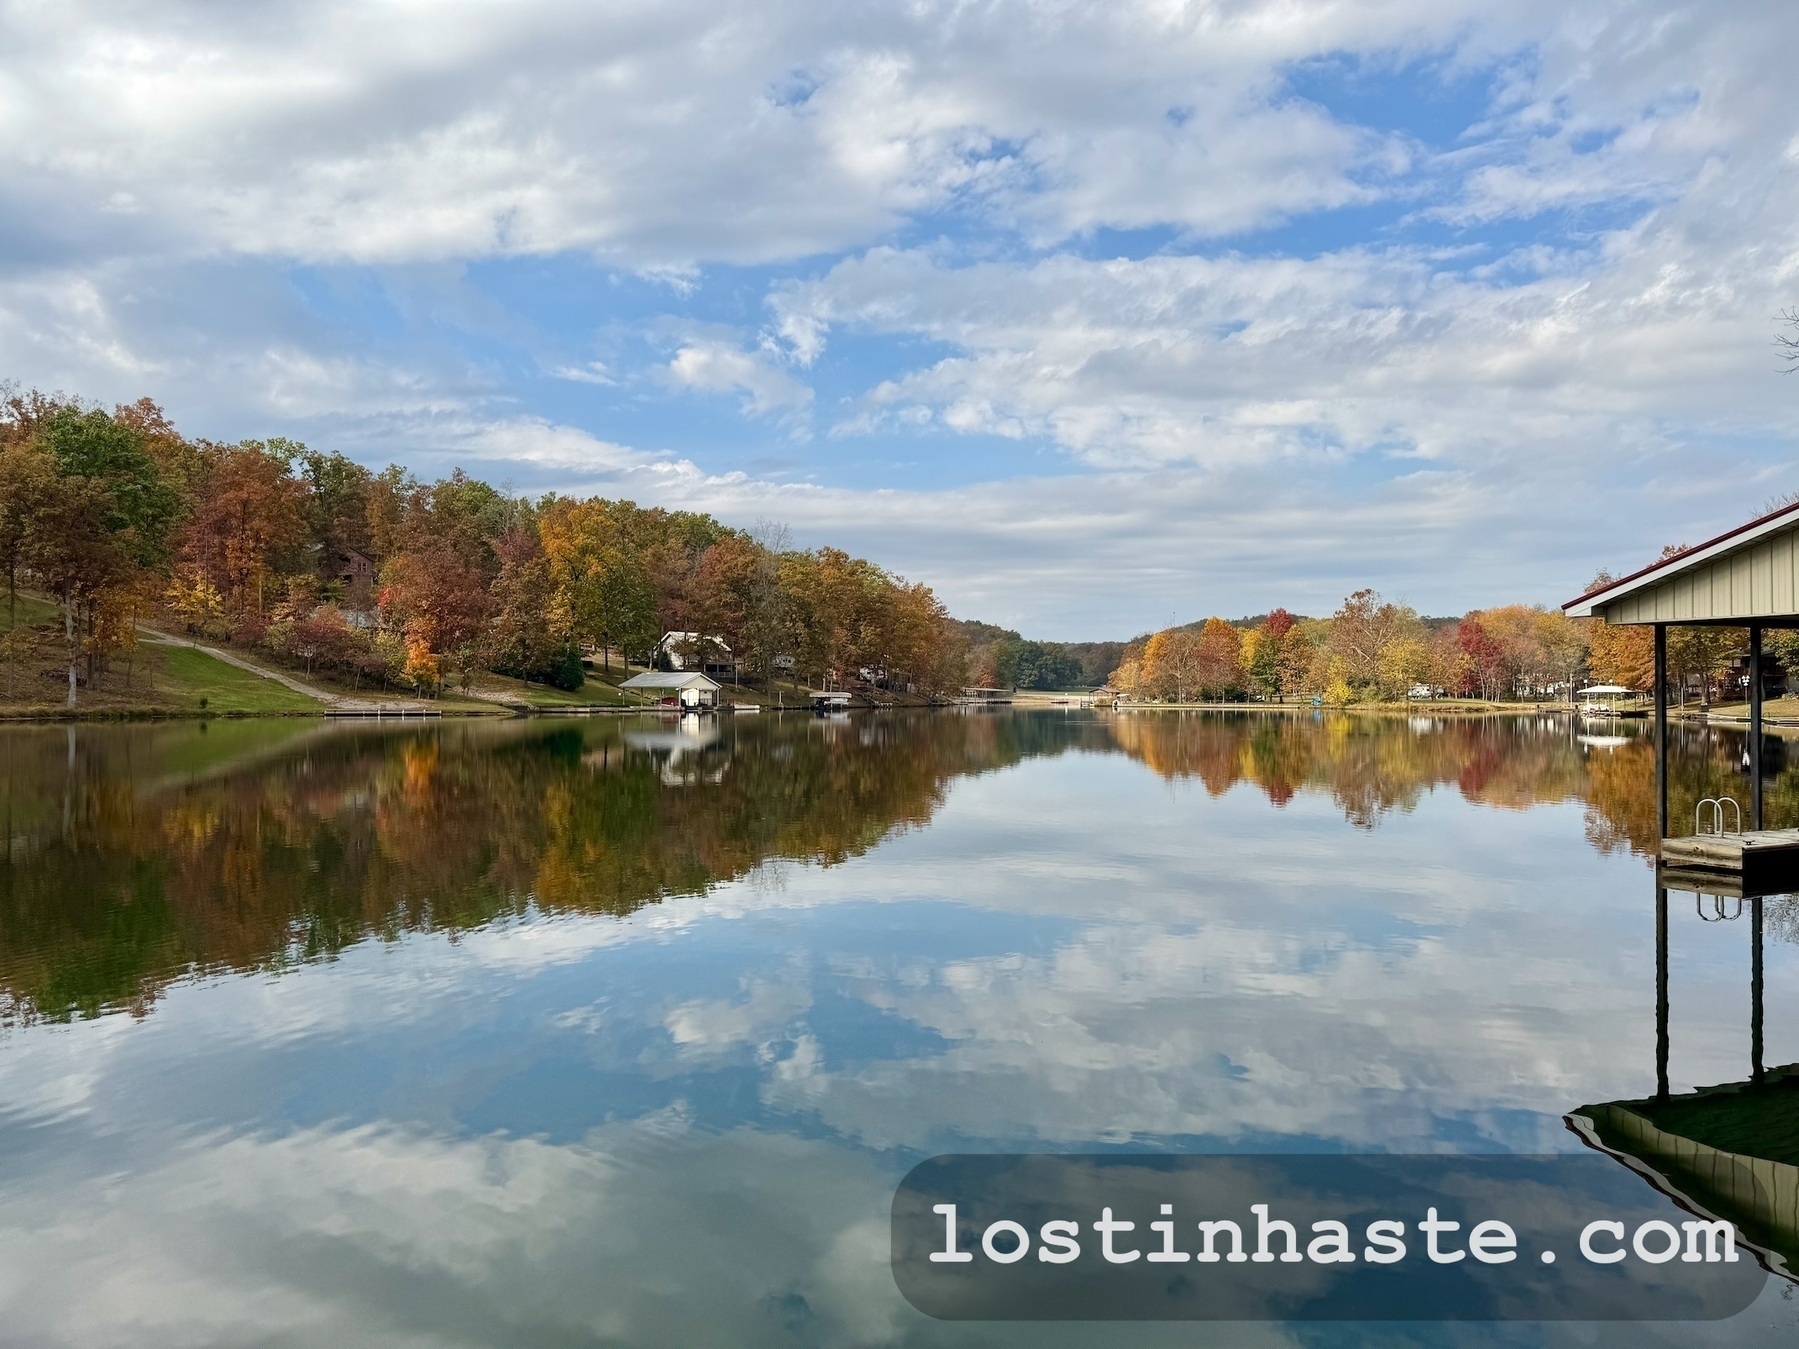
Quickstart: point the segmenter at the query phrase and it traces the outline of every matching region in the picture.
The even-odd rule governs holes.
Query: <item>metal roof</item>
[[[698,671],[647,671],[622,682],[620,688],[642,690],[700,688],[719,690],[722,686],[708,676]]]
[[[1799,616],[1799,590],[1794,585],[1792,537],[1799,529],[1799,505],[1797,501],[1570,600],[1561,607],[1571,617],[1599,617],[1614,622],[1744,622],[1756,619]]]

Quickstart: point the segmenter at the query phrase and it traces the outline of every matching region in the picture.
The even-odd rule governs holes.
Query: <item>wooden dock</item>
[[[1661,861],[1664,868],[1681,874],[1734,879],[1739,886],[1759,887],[1770,882],[1785,880],[1799,886],[1799,828],[1728,833],[1707,833],[1661,840]]]

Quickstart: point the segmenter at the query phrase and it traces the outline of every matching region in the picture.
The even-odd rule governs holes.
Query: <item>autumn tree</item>
[[[543,504],[536,524],[550,570],[559,622],[577,639],[588,640],[601,648],[603,664],[609,669],[612,648],[647,653],[658,637],[656,588],[642,553],[628,531],[631,504],[553,499]]]
[[[1510,673],[1506,663],[1506,653],[1498,641],[1486,629],[1479,616],[1472,614],[1462,619],[1456,630],[1458,644],[1466,660],[1467,682],[1461,692],[1477,692],[1480,697],[1496,701],[1508,685]]]
[[[421,687],[439,685],[445,658],[475,647],[483,639],[492,599],[484,577],[448,540],[434,538],[392,556],[383,569],[380,597],[383,610],[404,635],[408,656],[406,676]]]
[[[1380,648],[1377,658],[1379,685],[1383,698],[1411,700],[1413,687],[1426,683],[1432,668],[1432,651],[1428,641],[1418,635],[1403,635],[1388,641]]]
[[[158,566],[166,560],[169,534],[181,504],[144,448],[141,433],[98,410],[64,406],[51,413],[37,429],[37,438],[48,453],[55,477],[47,497],[35,515],[21,561],[58,599],[63,610],[67,661],[67,704],[77,705],[79,629],[96,640],[88,645],[90,675],[104,658],[108,633],[94,624],[95,614],[108,597],[133,584],[137,572]]]
[[[1295,617],[1283,608],[1276,608],[1247,638],[1244,645],[1243,659],[1248,678],[1255,688],[1266,697],[1275,699],[1289,690],[1284,677],[1283,640],[1295,627]]]
[[[1329,621],[1328,642],[1334,674],[1355,691],[1364,693],[1382,687],[1382,653],[1388,645],[1401,640],[1419,640],[1424,636],[1422,624],[1413,609],[1384,601],[1376,591],[1364,588],[1349,596]]]
[[[1201,658],[1198,638],[1190,629],[1172,628],[1157,632],[1146,642],[1142,659],[1145,686],[1151,696],[1185,703],[1190,691],[1197,691],[1201,681]]]
[[[1468,690],[1473,674],[1473,661],[1464,647],[1458,627],[1443,627],[1432,636],[1429,647],[1430,655],[1428,680],[1434,688],[1450,695],[1462,694]]]
[[[1654,680],[1654,646],[1653,627],[1646,625],[1614,625],[1597,618],[1586,621],[1586,634],[1589,645],[1589,670],[1595,681],[1639,691],[1651,691]],[[1615,578],[1603,569],[1589,583],[1584,594],[1591,594],[1614,584]]]
[[[49,455],[35,439],[0,440],[0,560],[4,561],[8,586],[8,627],[17,622],[17,577],[56,477],[54,465]]]
[[[145,452],[155,465],[160,478],[183,502],[191,502],[198,494],[200,481],[204,474],[206,447],[185,437],[179,432],[160,406],[146,396],[134,402],[117,406],[112,414],[114,422],[138,434]]]
[[[1145,686],[1143,665],[1139,656],[1127,654],[1119,666],[1109,674],[1108,682],[1118,689],[1124,697],[1134,700],[1144,695]]]
[[[740,534],[728,534],[708,546],[700,555],[693,570],[690,614],[702,648],[715,643],[715,652],[729,651],[733,668],[737,668],[746,652],[757,606],[763,561],[755,544]],[[714,652],[702,650],[702,657]]]
[[[931,589],[922,583],[908,583],[895,579],[888,600],[882,644],[893,676],[899,681],[916,686],[922,692],[939,694],[959,686],[966,675],[966,650],[953,634],[947,610]]]
[[[886,664],[890,656],[894,579],[874,564],[826,546],[810,553],[791,553],[782,559],[781,582],[792,598],[790,627],[801,668],[813,672],[821,681],[829,677],[846,678],[863,665]]]
[[[1574,699],[1581,672],[1589,668],[1591,649],[1591,621],[1571,619],[1559,611],[1543,611],[1537,619],[1538,641],[1548,670],[1556,682],[1566,686],[1570,701]]]
[[[584,681],[579,651],[565,617],[567,611],[556,603],[554,572],[533,525],[523,520],[497,538],[493,545],[502,567],[491,588],[492,618],[480,651],[488,668],[500,673],[568,689],[578,689]]]
[[[405,546],[449,546],[465,565],[491,582],[499,573],[502,564],[493,543],[518,522],[525,505],[456,468],[449,477],[411,495],[404,520]],[[433,541],[430,545],[422,544],[426,537]]]
[[[1571,682],[1586,662],[1587,640],[1581,627],[1558,612],[1552,614],[1539,607],[1516,604],[1479,611],[1477,617],[1483,629],[1503,651],[1505,667],[1514,686],[1533,694],[1545,692],[1553,683]]]
[[[266,591],[275,576],[298,565],[297,550],[305,538],[306,485],[290,475],[288,462],[264,443],[252,442],[211,448],[199,477],[198,494],[182,537],[181,556],[187,567],[213,584],[232,612],[262,616]]]
[[[1742,628],[1705,625],[1681,626],[1670,628],[1667,639],[1668,671],[1684,694],[1687,683],[1697,681],[1702,706],[1709,707],[1720,679],[1726,668],[1747,650],[1747,630]]]
[[[1223,698],[1240,695],[1245,685],[1245,672],[1241,661],[1242,633],[1222,618],[1210,617],[1204,624],[1195,644],[1194,658],[1198,686],[1208,696]]]
[[[1653,628],[1648,625],[1615,625],[1596,619],[1590,621],[1590,671],[1595,681],[1640,691],[1651,691],[1654,680],[1654,645]]]
[[[422,488],[412,475],[398,465],[390,465],[380,473],[371,477],[364,490],[365,529],[364,534],[368,544],[367,555],[377,563],[383,562],[403,546],[409,503]]]
[[[1288,630],[1280,640],[1279,671],[1280,687],[1283,692],[1300,692],[1307,690],[1309,673],[1313,664],[1314,640],[1305,626],[1297,624]]]

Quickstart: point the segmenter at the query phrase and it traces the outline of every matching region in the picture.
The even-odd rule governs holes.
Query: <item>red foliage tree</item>
[[[1506,678],[1506,655],[1502,646],[1484,627],[1477,618],[1471,615],[1461,621],[1457,629],[1457,643],[1470,660],[1467,682],[1460,692],[1469,693],[1477,692],[1483,697],[1496,700],[1504,689]]]

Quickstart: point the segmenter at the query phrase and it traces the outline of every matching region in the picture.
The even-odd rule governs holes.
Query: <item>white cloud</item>
[[[757,416],[779,413],[802,413],[812,404],[812,389],[776,366],[767,353],[749,352],[726,341],[695,336],[684,343],[666,366],[667,377],[676,387],[703,392],[741,392],[745,412]]]
[[[578,383],[584,383],[608,387],[617,385],[618,381],[603,362],[593,361],[582,365],[562,365],[553,368],[551,372],[558,378]]]
[[[588,248],[638,268],[795,256],[853,246],[919,212],[967,198],[1050,233],[1169,220],[1206,233],[1358,198],[1350,173],[1384,151],[1312,107],[1277,102],[1279,64],[1348,43],[1442,42],[1456,28],[1451,6],[1396,5],[1358,16],[1324,5],[1303,15],[1211,4],[1180,13],[1145,3],[1066,11],[1013,2],[973,8],[936,2],[849,12],[796,4],[730,12],[683,1],[609,11],[561,0],[495,7],[469,2],[434,6],[427,21],[412,3],[274,5],[239,14],[192,2],[133,11],[93,0],[11,9],[0,28],[0,137],[14,203],[39,218],[36,242],[55,251],[163,244],[317,259],[406,260]],[[81,238],[60,237],[53,220],[82,218]]]
[[[1796,139],[1781,60],[1795,20],[1761,0],[1719,13],[1656,3],[1157,4],[707,8],[685,1],[602,12],[565,0],[435,6],[427,23],[409,3],[127,7],[76,0],[0,15],[0,371],[111,400],[152,393],[195,433],[228,438],[279,430],[358,453],[712,507],[740,522],[770,513],[939,584],[957,609],[1074,637],[1206,608],[1319,607],[1364,578],[1443,610],[1500,597],[1488,585],[1555,601],[1591,574],[1740,518],[1794,473],[1795,406],[1769,343],[1799,271]],[[541,332],[460,277],[466,260],[583,251],[661,288],[671,316],[592,316],[636,337]],[[663,445],[698,443],[638,414],[661,391],[726,395],[746,417],[744,465],[771,435],[801,441],[816,418],[836,428],[820,477],[907,490],[779,487]],[[366,261],[411,331],[396,340],[298,292],[295,263]],[[1373,201],[1455,232],[1441,248],[1394,243],[1381,226],[1320,224],[1315,244],[1270,257],[1245,230]],[[1497,81],[1483,121],[1446,153],[1403,125],[1445,75]],[[1322,61],[1389,84],[1364,125],[1287,92],[1292,70]],[[485,343],[499,337],[563,399],[611,400],[605,412],[539,408]],[[897,440],[954,461],[951,486],[877,467]],[[1169,253],[1106,259],[1095,231],[1162,227]],[[718,281],[718,265],[800,259],[757,315],[762,278]],[[1028,476],[981,466],[988,443],[1053,449]],[[855,337],[885,354],[831,366]],[[1192,250],[1223,231],[1244,249]]]

